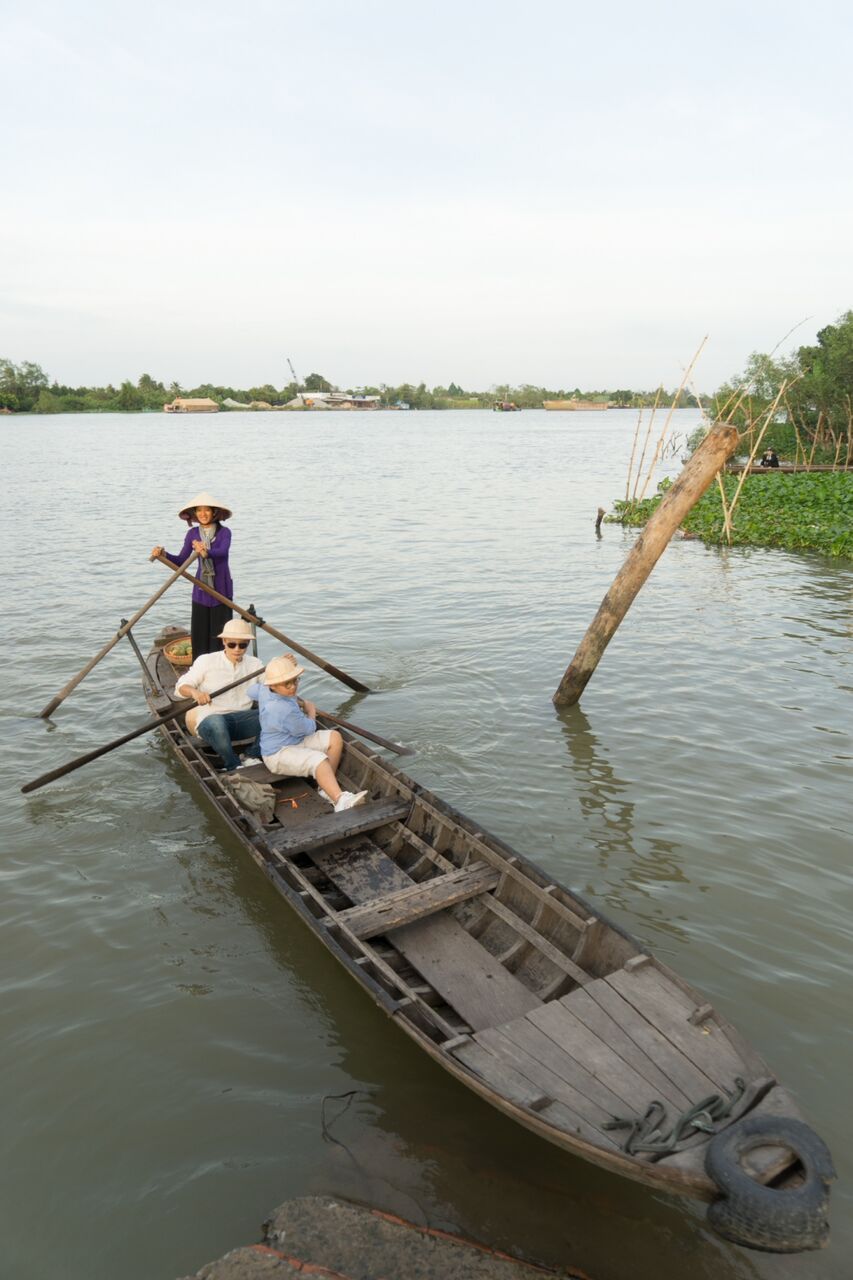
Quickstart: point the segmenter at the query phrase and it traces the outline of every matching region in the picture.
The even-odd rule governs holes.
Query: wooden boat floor
[[[606,1131],[603,1126],[615,1117],[641,1118],[652,1101],[659,1101],[666,1109],[662,1127],[668,1129],[684,1111],[713,1094],[733,1090],[736,1076],[753,1083],[755,1076],[714,1021],[695,1025],[688,1020],[697,1011],[694,1003],[684,991],[650,961],[640,967],[617,971],[499,1025],[480,1029],[450,1052],[490,1086],[560,1127],[606,1149],[620,1148],[628,1130]],[[681,1153],[680,1167],[700,1166],[706,1135],[698,1133]]]
[[[483,1028],[530,1011],[541,1004],[539,997],[516,978],[470,935],[454,917],[441,910],[428,918],[390,930],[387,935],[389,941],[472,1029]],[[345,846],[311,849],[308,856],[355,905],[371,902],[415,885],[416,881],[365,836],[346,842]]]

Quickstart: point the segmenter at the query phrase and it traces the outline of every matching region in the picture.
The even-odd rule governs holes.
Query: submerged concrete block
[[[520,1260],[485,1246],[434,1228],[423,1227],[387,1213],[330,1197],[311,1197],[282,1204],[265,1225],[265,1243],[239,1248],[182,1280],[278,1280],[296,1276],[303,1280],[545,1280],[572,1277],[576,1280],[589,1280],[576,1270],[558,1272]]]

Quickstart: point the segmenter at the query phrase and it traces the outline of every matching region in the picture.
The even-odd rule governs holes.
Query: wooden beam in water
[[[675,532],[690,510],[706,491],[737,446],[738,432],[735,426],[720,423],[713,427],[683,469],[640,534],[576,651],[553,697],[556,706],[570,706],[578,701],[619,625]]]

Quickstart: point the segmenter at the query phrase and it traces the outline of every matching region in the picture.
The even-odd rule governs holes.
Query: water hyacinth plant
[[[720,477],[721,486],[730,514],[730,536],[727,536],[725,513],[719,487],[710,489],[690,512],[683,525],[685,531],[709,543],[774,547],[795,551],[815,551],[830,556],[853,557],[853,473],[840,471],[827,473],[805,472],[789,474],[783,472],[747,477],[734,510],[730,508],[737,492],[739,477],[730,474]],[[658,493],[649,499],[615,502],[615,514],[608,520],[639,527],[646,523],[672,482],[666,479],[658,485]]]

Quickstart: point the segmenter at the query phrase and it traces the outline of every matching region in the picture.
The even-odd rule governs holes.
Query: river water
[[[594,537],[595,510],[623,492],[636,415],[604,414],[401,413],[374,415],[69,416],[2,419],[6,674],[0,707],[7,745],[0,797],[2,1092],[0,1240],[11,1280],[169,1280],[258,1235],[262,1217],[287,1196],[337,1192],[547,1263],[580,1266],[597,1280],[742,1280],[829,1280],[850,1274],[851,1024],[851,567],[816,557],[673,542],[640,595],[578,707],[558,716],[550,696],[635,535],[614,525]],[[177,552],[182,529],[174,513],[204,486],[234,508],[232,565],[237,599],[380,692],[360,701],[319,672],[304,687],[319,704],[417,748],[407,771],[602,907],[704,992],[751,1038],[833,1148],[838,1168],[831,1247],[822,1254],[776,1259],[721,1244],[703,1226],[702,1210],[607,1175],[535,1139],[451,1080],[393,1028],[293,916],[152,735],[26,798],[21,783],[145,720],[136,662],[123,641],[46,723],[36,714],[166,576],[146,555],[157,541]],[[143,643],[164,623],[189,619],[189,588],[177,583],[137,627]],[[697,415],[681,411],[674,425],[685,436]],[[280,648],[263,636],[262,657]]]

